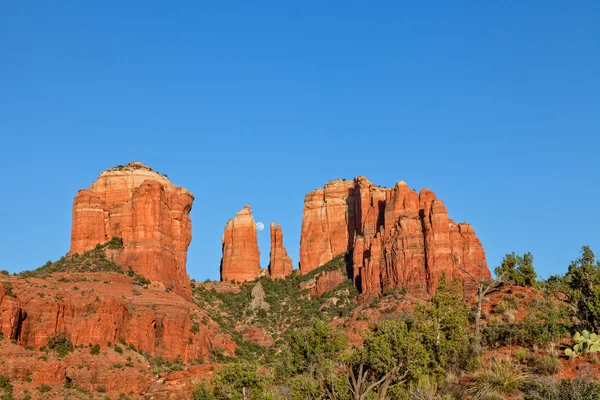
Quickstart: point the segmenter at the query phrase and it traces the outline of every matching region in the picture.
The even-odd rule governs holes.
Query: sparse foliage
[[[595,256],[591,249],[587,246],[583,246],[580,257],[571,262],[567,273],[564,277],[554,276],[548,280],[548,290],[555,294],[558,299],[567,303],[573,312],[586,327],[594,331],[600,331],[600,260],[596,261]]]
[[[523,254],[523,257],[514,253],[506,254],[502,261],[501,266],[495,268],[495,273],[497,277],[501,277],[504,282],[520,286],[536,286],[536,279],[537,275],[533,265],[533,256],[529,252]]]

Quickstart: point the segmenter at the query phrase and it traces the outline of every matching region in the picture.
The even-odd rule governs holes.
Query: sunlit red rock
[[[324,272],[317,277],[315,286],[310,291],[311,296],[320,296],[336,288],[343,283],[349,279],[343,272],[335,270],[336,271],[328,271]]]
[[[307,194],[304,203],[304,210],[302,222],[300,253],[300,273],[304,274],[311,271],[342,253],[346,252],[353,242],[354,224],[354,205],[353,201],[354,181],[335,180],[328,182],[325,186]]]
[[[216,323],[205,317],[206,313],[180,296],[163,290],[147,289],[132,284],[132,278],[121,274],[94,273],[74,274],[53,274],[50,279],[8,277],[0,280],[0,332],[5,338],[13,340],[20,346],[38,349],[48,344],[48,338],[58,332],[62,333],[76,345],[99,344],[103,346],[110,342],[122,341],[133,344],[137,349],[170,360],[180,357],[184,360],[195,360],[202,357],[206,358],[213,349],[219,348],[232,355],[236,347],[228,334],[223,334]],[[6,293],[6,286],[11,287],[12,296]],[[206,322],[193,324],[202,320]]]
[[[241,282],[253,280],[259,278],[260,268],[260,254],[257,242],[257,236],[256,225],[254,221],[250,207],[247,204],[243,209],[238,212],[234,218],[229,220],[225,226],[222,241],[221,281],[232,281]]]
[[[269,276],[273,279],[279,279],[287,276],[292,273],[293,266],[291,258],[287,254],[287,252],[283,244],[283,235],[281,225],[277,225],[274,223],[270,223],[270,229],[271,247],[269,268]]]
[[[115,262],[120,265],[130,267],[137,273],[149,279],[159,281],[183,297],[190,299],[190,284],[186,269],[187,250],[191,240],[191,222],[189,214],[195,197],[185,189],[174,185],[163,175],[140,163],[131,163],[104,171],[87,190],[80,190],[74,199],[70,254],[82,253],[93,248],[99,243],[104,243],[115,237],[123,238],[123,248],[115,257]]]
[[[457,224],[450,219],[443,203],[432,191],[424,189],[419,193],[409,188],[405,182],[399,181],[392,189],[382,188],[373,184],[363,177],[358,177],[351,181],[334,180],[328,183],[324,189],[318,189],[306,195],[301,236],[301,254],[300,273],[306,273],[329,261],[334,257],[347,251],[351,251],[354,267],[353,278],[357,287],[366,296],[378,295],[383,291],[396,288],[404,288],[414,293],[428,294],[433,291],[442,272],[451,277],[462,277],[466,275],[461,268],[480,274],[482,267],[486,276],[490,276],[482,246],[470,225],[465,223]]]

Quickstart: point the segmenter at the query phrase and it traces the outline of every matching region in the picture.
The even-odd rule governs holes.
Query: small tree
[[[462,354],[468,344],[467,330],[469,326],[469,309],[462,299],[462,287],[456,278],[447,284],[445,273],[441,274],[435,293],[428,304],[416,306],[414,314],[417,320],[417,326],[422,335],[423,343],[430,353],[435,364],[443,368],[449,361],[458,361],[458,356]]]
[[[567,274],[563,277],[555,276],[550,277],[547,283],[548,290],[555,295],[555,297],[569,305],[572,311],[586,327],[596,332],[600,332],[600,261],[595,261],[595,256],[591,249],[587,246],[583,246],[581,250],[581,256],[575,260],[571,262]]]
[[[514,253],[506,254],[502,261],[501,266],[495,268],[495,274],[498,276],[502,276],[505,282],[525,287],[526,286],[536,286],[536,281],[537,275],[533,266],[533,256],[529,252],[524,254],[523,256],[517,255]]]
[[[421,335],[409,321],[385,320],[372,328],[365,337],[363,348],[354,351],[348,358],[346,362],[346,370],[354,400],[363,400],[371,397],[371,392],[377,392],[377,398],[381,400],[387,399],[387,393],[389,388],[394,385],[402,384],[410,380],[414,380],[424,373],[430,361],[428,352],[421,342]]]
[[[48,348],[57,352],[60,358],[66,356],[69,352],[73,351],[73,345],[71,341],[65,337],[64,333],[60,332],[53,333],[48,339]]]
[[[277,374],[284,379],[295,375],[304,374],[306,379],[313,379],[319,382],[320,387],[328,393],[329,397],[335,398],[336,385],[335,372],[340,364],[340,358],[348,346],[346,336],[339,330],[332,327],[320,320],[316,320],[312,326],[292,332],[286,336],[286,347],[279,357],[277,368]]]
[[[496,280],[488,278],[486,272],[487,268],[482,265],[479,266],[479,271],[475,273],[468,270],[458,263],[457,257],[453,257],[455,265],[471,279],[464,282],[465,286],[476,288],[477,294],[477,298],[475,314],[475,335],[478,341],[480,337],[481,326],[482,308],[486,297],[494,292],[498,291],[504,280],[505,271],[499,271],[496,267]]]
[[[98,344],[96,344],[90,348],[90,354],[93,355],[98,355],[100,352],[100,345]]]
[[[234,399],[245,400],[258,399],[264,388],[264,379],[258,374],[256,365],[243,362],[236,362],[236,363],[225,365],[215,376],[213,380],[213,388],[217,399]],[[210,400],[206,391],[201,395]]]

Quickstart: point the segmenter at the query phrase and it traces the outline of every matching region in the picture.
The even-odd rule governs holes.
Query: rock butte
[[[221,281],[232,281],[241,282],[253,280],[259,278],[260,268],[260,254],[257,242],[257,236],[256,225],[252,216],[252,212],[249,206],[245,205],[243,209],[238,212],[234,218],[229,220],[225,226],[222,241]]]
[[[270,253],[269,274],[272,279],[279,279],[287,276],[291,274],[293,269],[293,264],[291,258],[287,255],[287,251],[283,245],[283,235],[281,226],[271,222],[270,227],[271,249]]]
[[[195,197],[186,189],[173,185],[167,178],[141,163],[128,163],[127,165],[109,169],[101,173],[97,180],[86,190],[80,190],[74,199],[70,254],[82,253],[93,248],[99,243],[105,243],[113,237],[123,238],[123,249],[115,258],[116,263],[125,267],[131,267],[133,271],[149,279],[162,282],[167,288],[189,300],[191,296],[189,278],[186,272],[186,260],[187,250],[191,240],[191,222],[189,214]]]
[[[351,181],[337,180],[328,182],[325,186],[307,194],[305,198],[300,247],[300,273],[306,273],[329,261],[339,254],[351,251],[354,265],[354,280],[358,289],[367,297],[377,295],[388,289],[402,287],[415,292],[430,293],[434,290],[442,271],[449,277],[465,278],[467,274],[462,269],[487,278],[491,277],[486,262],[484,250],[472,227],[466,223],[457,224],[449,218],[444,204],[430,190],[424,189],[419,193],[408,188],[405,182],[398,182],[393,189],[376,186],[364,177],[358,177]]]
[[[235,355],[236,345],[229,334],[222,332],[206,311],[191,302],[190,282],[186,272],[186,253],[191,240],[190,212],[194,198],[187,190],[173,185],[166,177],[138,162],[106,170],[87,190],[80,190],[73,203],[73,221],[70,254],[82,253],[110,240],[114,236],[122,238],[124,248],[109,250],[115,262],[154,281],[148,288],[136,288],[130,276],[107,272],[55,273],[44,279],[0,275],[0,334],[10,340],[0,346],[0,373],[21,381],[31,378],[31,385],[46,383],[60,386],[72,379],[87,390],[95,390],[99,384],[110,390],[142,393],[148,390],[149,398],[189,398],[200,376],[212,375],[212,365],[189,366],[186,371],[176,371],[161,377],[165,385],[158,385],[147,361],[133,357],[139,368],[129,369],[112,368],[125,357],[106,345],[122,341],[132,345],[137,350],[172,361],[180,358],[185,362],[206,358],[217,349],[225,355]],[[484,251],[471,226],[465,223],[457,224],[449,218],[443,202],[425,188],[419,194],[400,181],[391,189],[378,187],[362,176],[350,181],[335,180],[306,195],[301,233],[300,272],[307,273],[343,253],[350,252],[354,266],[352,279],[365,299],[394,288],[407,288],[418,298],[433,291],[440,275],[463,278],[469,273],[489,278]],[[261,273],[255,225],[250,207],[246,206],[224,227],[221,277],[222,281],[245,281],[257,279]],[[36,349],[48,345],[48,339],[59,331],[75,345],[100,344],[102,349],[101,357],[77,350],[63,359],[43,358]],[[281,226],[271,224],[271,246],[269,274],[274,280],[292,273],[292,262],[284,247]],[[314,296],[319,296],[348,281],[346,272],[325,270],[300,286]],[[274,344],[274,338],[261,328],[241,325],[236,328],[247,340],[266,346]],[[255,309],[268,309],[261,283],[251,291]],[[207,283],[217,292],[239,292],[239,286],[231,282]],[[353,328],[367,329],[368,321],[345,321]],[[95,368],[81,368],[85,364]]]

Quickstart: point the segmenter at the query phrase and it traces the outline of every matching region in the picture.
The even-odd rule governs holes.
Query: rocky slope
[[[176,293],[190,300],[189,278],[186,272],[186,261],[187,249],[191,240],[191,222],[189,214],[195,197],[186,189],[173,185],[167,178],[141,163],[130,163],[104,171],[87,190],[80,190],[74,199],[70,254],[82,253],[93,248],[98,244],[108,242],[113,236],[123,239],[123,250],[114,258],[118,265],[131,267],[135,272],[155,281],[161,282]]]
[[[82,393],[101,392],[115,399],[123,392],[137,399],[165,380],[156,376],[158,372],[209,361],[214,353],[234,355],[236,346],[229,334],[223,333],[218,325],[203,310],[176,294],[166,292],[160,285],[140,286],[136,276],[107,272],[76,273],[55,273],[45,277],[0,276],[0,374],[16,384],[15,394],[38,393],[41,385],[47,385],[50,392],[48,399],[61,398],[70,392],[74,398],[81,398]],[[170,390],[164,396],[156,395],[150,398],[177,398],[182,393]],[[98,346],[98,354],[92,354],[92,346]],[[185,390],[191,391],[195,385],[191,384]]]
[[[372,296],[393,288],[403,288],[425,294],[432,292],[441,273],[445,272],[450,277],[466,277],[464,270],[489,277],[483,246],[468,223],[458,224],[451,220],[442,201],[436,198],[432,191],[424,189],[419,193],[410,189],[402,180],[391,189],[378,187],[363,177],[357,177],[353,181],[335,180],[306,195],[302,225],[300,255],[300,273],[306,273],[345,252],[353,252],[355,284],[365,296]]]
[[[91,268],[81,272],[76,271],[47,273],[49,265],[37,271],[26,273],[21,276],[0,276],[0,333],[5,337],[24,347],[37,349],[48,345],[49,338],[57,333],[61,333],[75,345],[97,344],[104,346],[111,342],[123,341],[154,357],[160,356],[168,360],[180,359],[189,361],[208,356],[212,349],[219,348],[233,355],[235,347],[229,336],[220,332],[218,326],[205,316],[205,312],[192,303],[174,293],[169,293],[160,285],[150,283],[139,276]],[[97,249],[71,258],[72,265],[92,265],[100,260],[108,263],[105,256],[96,256],[105,249]]]

